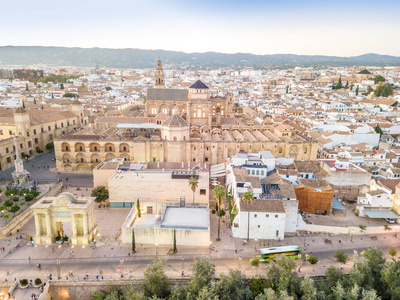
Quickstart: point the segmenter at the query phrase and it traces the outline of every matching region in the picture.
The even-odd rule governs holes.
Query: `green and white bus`
[[[292,245],[290,246],[274,247],[258,249],[260,254],[258,258],[260,262],[267,262],[273,260],[279,259],[283,256],[291,257],[295,258],[299,258],[299,256],[302,252],[302,249],[297,245]]]

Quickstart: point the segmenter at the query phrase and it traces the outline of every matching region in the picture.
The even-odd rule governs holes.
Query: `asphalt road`
[[[116,278],[120,277],[120,269],[124,269],[125,277],[130,271],[133,278],[142,278],[144,270],[156,257],[155,255],[151,256],[133,256],[95,257],[78,257],[60,258],[60,269],[63,280],[71,270],[75,275],[74,279],[76,280],[78,275],[82,278],[88,272],[93,280],[94,276],[103,274],[105,279]],[[44,278],[47,274],[52,273],[54,278],[57,273],[57,259],[52,258],[32,259],[30,262],[26,259],[12,259],[4,258],[0,261],[1,267],[1,273],[8,273],[10,277],[15,277],[20,278],[23,276],[40,277]],[[249,277],[254,275],[254,270],[247,261],[253,256],[249,255],[240,260],[238,254],[234,257],[213,257],[213,261],[216,265],[217,273],[227,273],[230,268],[242,268],[242,271]],[[191,268],[195,255],[186,255],[166,256],[157,256],[166,260],[166,272],[168,276],[173,277],[181,276],[182,266],[182,257],[184,257],[183,264],[183,269],[186,275],[190,276]],[[319,262],[315,267],[317,273],[322,275],[331,264],[337,265],[333,258],[334,254],[338,249],[333,250],[319,251],[311,252],[319,258]],[[312,271],[312,267],[306,262],[298,259],[296,264],[300,265],[304,274]],[[360,253],[368,247],[353,247],[341,249],[352,257],[355,249]],[[41,265],[41,269],[36,268],[39,262]],[[385,247],[382,252],[387,252]],[[261,268],[267,264],[262,264]],[[350,262],[346,265],[350,266]]]

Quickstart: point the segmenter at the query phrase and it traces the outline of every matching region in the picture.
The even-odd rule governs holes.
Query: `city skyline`
[[[72,0],[55,6],[49,0],[33,3],[23,0],[16,3],[8,3],[3,6],[4,16],[0,21],[0,25],[7,29],[3,34],[0,46],[12,45],[19,46],[57,46],[90,48],[94,47],[119,49],[121,48],[157,49],[187,52],[207,52],[267,54],[283,54],[349,56],[354,56],[371,53],[400,56],[400,42],[393,38],[400,28],[400,22],[395,16],[400,10],[400,3],[388,0],[381,2],[378,8],[372,1],[337,1],[333,3],[321,3],[317,1],[282,1],[278,3],[270,1],[252,1],[244,3],[237,1],[220,1],[216,3],[204,0],[201,4],[177,0],[166,3],[159,1],[144,2],[140,1],[115,1],[112,7],[105,1],[90,1],[80,2]],[[19,22],[12,21],[18,16]]]

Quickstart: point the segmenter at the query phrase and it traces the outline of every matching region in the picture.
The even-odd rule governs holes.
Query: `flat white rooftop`
[[[167,207],[161,226],[161,228],[191,229],[200,229],[207,230],[209,226],[209,211],[207,207]]]

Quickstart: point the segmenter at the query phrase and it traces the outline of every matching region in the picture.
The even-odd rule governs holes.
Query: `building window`
[[[49,134],[49,140],[51,141],[53,139],[53,135],[51,134]]]
[[[62,135],[65,135],[65,131],[62,131]]]
[[[61,127],[64,127],[63,124],[64,123],[61,123]]]
[[[12,131],[9,131],[9,135],[12,135]]]
[[[282,153],[282,148],[279,148],[279,153]]]
[[[44,128],[42,126],[41,131],[43,134],[44,132]]]
[[[9,148],[6,148],[6,153],[9,153]]]
[[[258,225],[258,228],[260,228],[260,225]]]
[[[95,146],[94,149],[94,151],[98,151],[97,148],[97,146]]]
[[[28,141],[28,147],[31,147],[31,141]]]
[[[59,128],[58,127],[57,123],[56,125],[55,123],[55,129]]]
[[[278,218],[278,216],[279,215],[275,214],[275,218]]]
[[[29,155],[32,156],[33,152],[32,150],[29,150]]]
[[[23,144],[21,142],[20,147],[22,150],[23,148]]]
[[[269,218],[269,214],[266,214],[266,218]]]
[[[34,129],[33,132],[34,135],[38,134],[36,133],[36,129]]]
[[[206,189],[200,189],[200,195],[206,195]]]
[[[205,159],[205,160],[207,163],[209,159],[208,158],[207,156]]]
[[[256,175],[259,175],[259,170],[257,170],[256,173]]]
[[[51,130],[51,126],[48,126],[48,130],[50,131]]]
[[[252,175],[255,175],[255,170],[252,170]]]
[[[124,146],[123,149],[123,151],[127,151],[126,148],[126,146]]]
[[[234,223],[234,227],[237,227],[235,228],[239,227],[238,223]]]
[[[261,174],[263,177],[264,174],[264,170],[261,170]]]
[[[29,130],[27,133],[27,137],[29,137]]]
[[[35,138],[34,140],[35,144],[38,144],[38,138]]]
[[[195,150],[196,150],[196,147],[192,148]]]
[[[175,135],[173,138],[173,141],[177,141],[177,137]]]
[[[0,135],[3,135],[3,130],[0,130]]]
[[[7,163],[11,163],[11,158],[9,157],[7,157]]]
[[[257,214],[254,214],[254,218],[257,218]]]
[[[304,148],[304,154],[308,153],[307,152],[307,148]]]

